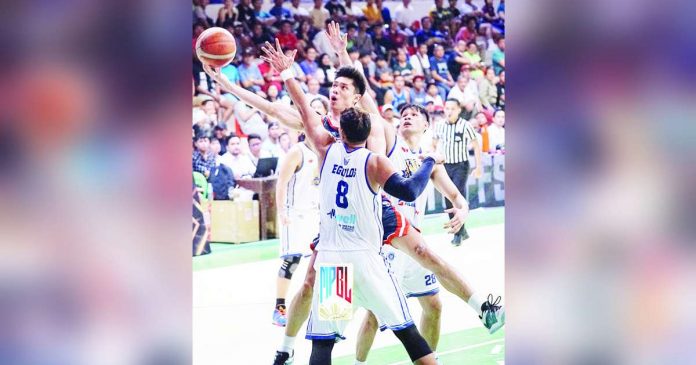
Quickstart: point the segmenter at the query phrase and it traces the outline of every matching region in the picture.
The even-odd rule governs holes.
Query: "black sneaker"
[[[285,352],[277,351],[276,354],[273,365],[292,365],[294,361],[294,349],[292,355],[287,352]]]
[[[490,334],[493,334],[503,326],[505,322],[505,312],[504,308],[500,304],[501,298],[499,295],[494,301],[492,294],[489,294],[486,302],[481,305],[482,315],[478,317],[482,320],[484,325],[489,331]]]
[[[458,234],[463,242],[463,240],[466,240],[470,238],[470,237],[465,227],[463,225],[462,227]]]
[[[452,241],[451,242],[453,246],[457,247],[461,245],[461,241],[462,237],[458,234],[455,234]]]

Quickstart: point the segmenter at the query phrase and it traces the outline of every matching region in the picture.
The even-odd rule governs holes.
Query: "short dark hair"
[[[340,118],[340,127],[346,140],[351,143],[361,143],[366,141],[370,133],[371,127],[370,115],[358,108],[352,107],[342,111]]]
[[[260,135],[251,133],[247,136],[247,140],[248,142],[252,140],[253,139],[257,139],[261,141],[262,141],[262,139]]]
[[[448,102],[452,102],[456,103],[456,105],[460,108],[462,107],[460,101],[457,99],[453,98],[450,98],[446,99],[445,103]]]
[[[426,109],[422,106],[417,104],[404,104],[399,110],[399,114],[402,115],[406,110],[411,109],[416,111],[425,117],[427,123],[430,124],[430,118],[429,114]]]
[[[350,66],[343,66],[337,71],[334,79],[341,77],[345,77],[351,79],[356,90],[360,95],[364,95],[366,89],[366,85],[364,77],[360,71],[354,67]]]

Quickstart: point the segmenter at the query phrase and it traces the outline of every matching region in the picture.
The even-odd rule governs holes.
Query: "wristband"
[[[280,74],[281,78],[283,81],[284,82],[288,80],[289,79],[294,78],[294,74],[292,70],[290,69],[284,69]]]

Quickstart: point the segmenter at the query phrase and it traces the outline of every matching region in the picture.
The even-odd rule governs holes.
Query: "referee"
[[[434,143],[436,147],[436,151],[444,156],[445,160],[444,166],[447,173],[462,195],[466,197],[467,180],[470,170],[468,147],[473,146],[475,157],[475,168],[473,172],[475,178],[480,178],[482,173],[481,164],[481,147],[474,129],[470,123],[460,116],[462,109],[458,99],[447,99],[445,106],[445,114],[446,120],[437,125],[433,134]],[[464,225],[461,230],[455,234],[451,243],[455,246],[459,246],[461,241],[470,238]],[[450,201],[446,199],[446,208],[450,210],[453,206]],[[450,213],[450,219],[454,216]]]

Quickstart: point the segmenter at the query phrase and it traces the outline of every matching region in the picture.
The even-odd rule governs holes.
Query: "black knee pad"
[[[413,362],[433,352],[425,340],[418,331],[415,325],[412,325],[404,329],[393,332],[404,346],[408,353],[410,358]]]
[[[292,278],[294,272],[297,268],[301,259],[301,255],[297,255],[295,256],[290,256],[284,258],[279,271],[278,276],[282,278],[288,279],[288,280]]]
[[[331,354],[336,340],[330,339],[331,340],[326,340],[312,340],[312,350],[309,365],[331,365]]]

